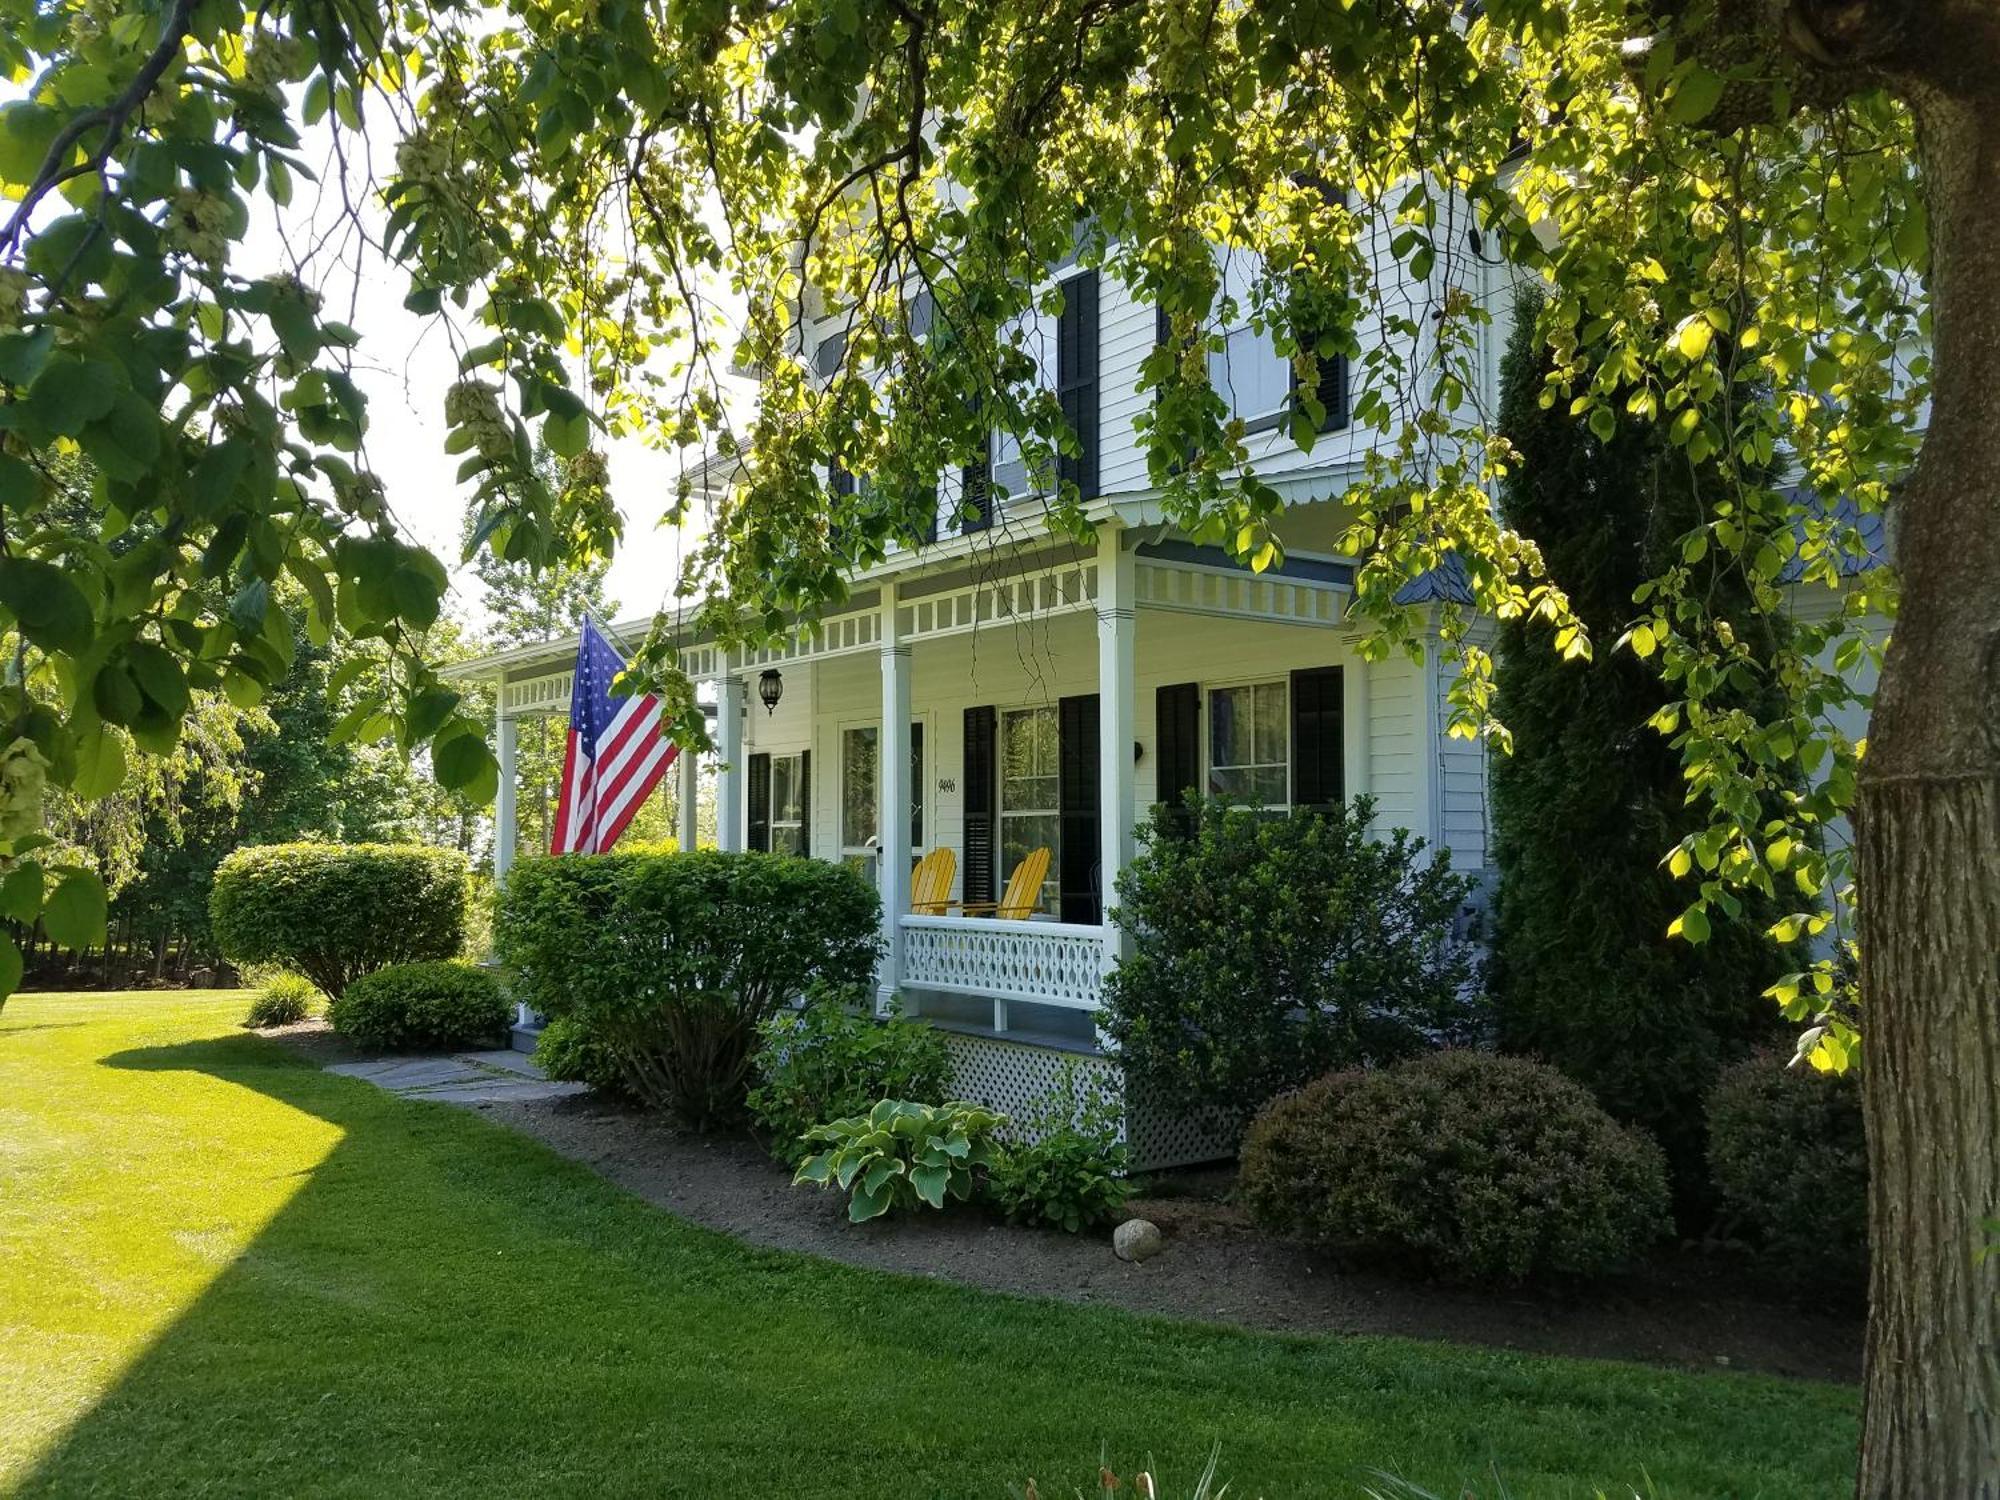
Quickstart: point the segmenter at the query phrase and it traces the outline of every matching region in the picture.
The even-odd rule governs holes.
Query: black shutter
[[[1060,919],[1066,922],[1095,923],[1101,920],[1100,861],[1100,832],[1099,701],[1096,693],[1062,698],[1059,702],[1059,857]]]
[[[1344,801],[1344,672],[1339,666],[1293,672],[1291,680],[1293,806],[1328,808]]]
[[[911,761],[909,782],[911,799],[910,846],[914,849],[923,849],[925,845],[923,821],[925,781],[924,723],[920,720],[912,720],[910,727]]]
[[[1343,354],[1317,358],[1318,378],[1316,395],[1325,411],[1317,430],[1324,432],[1341,429],[1348,425],[1348,358]],[[1292,381],[1294,392],[1298,387],[1297,372],[1294,366]]]
[[[936,489],[932,488],[925,492],[927,498],[922,502],[925,507],[919,528],[919,539],[922,544],[936,543],[939,535],[938,516],[938,498]]]
[[[996,754],[997,712],[992,705],[964,709],[962,869],[963,900],[968,904],[995,901],[996,895],[997,832],[996,827]]]
[[[1075,455],[1058,455],[1058,479],[1076,484],[1080,498],[1088,499],[1098,494],[1098,357],[1099,335],[1097,274],[1093,269],[1061,281],[1064,304],[1057,327],[1057,396],[1065,420],[1078,439],[1080,451]]]
[[[798,790],[800,813],[800,855],[810,855],[812,842],[811,781],[811,756],[809,750],[799,753]]]
[[[748,782],[746,792],[748,824],[746,846],[751,851],[769,852],[771,845],[771,756],[762,753],[749,756],[747,762]]]
[[[990,453],[987,459],[979,463],[963,467],[960,472],[962,487],[959,509],[960,531],[967,534],[986,531],[992,525],[993,505]]]
[[[1199,789],[1202,783],[1202,761],[1200,739],[1200,688],[1195,682],[1160,686],[1156,691],[1156,800],[1167,807],[1172,825],[1184,831],[1192,826],[1192,815],[1186,805],[1187,792]]]

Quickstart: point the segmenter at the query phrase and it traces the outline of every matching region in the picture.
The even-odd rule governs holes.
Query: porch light
[[[760,676],[758,683],[759,698],[767,710],[767,715],[774,712],[781,699],[783,691],[783,683],[781,674],[776,668],[767,668]]]

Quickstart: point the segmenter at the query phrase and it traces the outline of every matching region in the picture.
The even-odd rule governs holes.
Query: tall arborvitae
[[[1512,622],[1499,633],[1497,712],[1514,736],[1513,753],[1492,759],[1493,832],[1498,878],[1493,982],[1505,1048],[1540,1055],[1588,1085],[1612,1114],[1653,1131],[1673,1161],[1685,1211],[1702,1200],[1703,1095],[1722,1067],[1775,1033],[1775,1009],[1759,992],[1788,966],[1760,930],[1771,918],[1754,911],[1735,922],[1718,919],[1709,941],[1698,946],[1666,934],[1691,892],[1660,866],[1663,855],[1700,822],[1689,809],[1678,751],[1647,722],[1675,694],[1650,664],[1611,646],[1638,613],[1633,590],[1663,569],[1698,516],[1688,461],[1657,429],[1626,418],[1608,443],[1541,397],[1547,365],[1535,329],[1539,303],[1523,300],[1502,371],[1501,426],[1523,457],[1500,497],[1505,521],[1540,545],[1548,571],[1592,632],[1596,659],[1564,661],[1552,650],[1546,627]],[[1720,572],[1702,582],[1715,615],[1753,624],[1740,587]]]

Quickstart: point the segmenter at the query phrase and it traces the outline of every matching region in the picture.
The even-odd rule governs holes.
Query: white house
[[[1349,428],[1346,362],[1330,360],[1320,382],[1330,421],[1308,455],[1284,431],[1293,375],[1266,337],[1238,329],[1212,359],[1212,378],[1252,426],[1258,470],[1286,496],[1283,565],[1259,575],[1164,525],[1133,422],[1144,402],[1137,368],[1156,337],[1156,314],[1109,275],[1064,271],[1065,311],[1044,330],[1045,379],[1058,386],[1085,443],[1074,474],[1099,532],[1088,549],[1048,532],[1039,498],[960,505],[965,479],[947,479],[936,540],[855,575],[847,605],[779,647],[742,653],[688,637],[681,659],[717,702],[717,838],[723,848],[783,850],[853,864],[879,887],[885,918],[881,992],[950,1030],[965,1093],[1011,1106],[1038,1092],[1064,1055],[1094,1054],[1101,980],[1123,941],[1104,904],[1150,807],[1196,787],[1282,808],[1371,795],[1381,828],[1409,828],[1476,876],[1487,865],[1484,747],[1445,735],[1449,661],[1434,637],[1422,660],[1363,661],[1346,611],[1354,569],[1338,550],[1345,491],[1361,470],[1364,434]],[[567,713],[574,639],[509,652],[470,666],[498,684],[500,781],[498,876],[511,864],[515,727],[523,716]],[[1052,851],[1034,918],[910,914],[912,863],[941,846],[956,853],[955,898],[991,902],[1028,850]],[[1164,1137],[1134,1143],[1154,1162],[1204,1154],[1163,1117]],[[1027,487],[1016,450],[996,440],[990,476],[1018,493]],[[827,318],[805,333],[815,358],[837,358],[845,327]],[[683,756],[682,839],[692,843],[695,766]],[[1441,575],[1413,584],[1411,600],[1439,599],[1455,582]],[[1485,368],[1495,373],[1506,320],[1500,307]],[[1478,294],[1502,301],[1501,271]],[[646,621],[616,630],[636,639]]]

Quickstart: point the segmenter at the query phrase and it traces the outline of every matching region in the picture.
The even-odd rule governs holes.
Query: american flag
[[[625,663],[589,620],[585,620],[574,674],[570,720],[560,796],[551,836],[551,853],[600,853],[610,849],[675,758],[677,749],[662,737],[660,704],[653,696],[614,698],[610,685]]]

